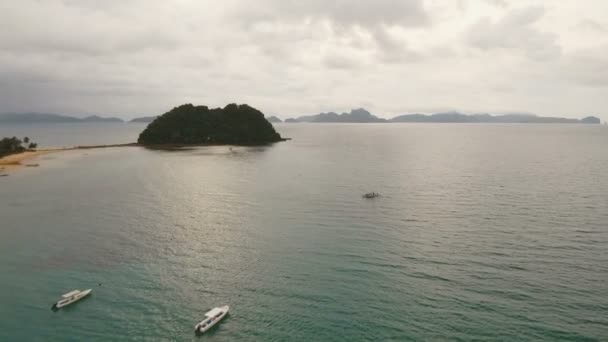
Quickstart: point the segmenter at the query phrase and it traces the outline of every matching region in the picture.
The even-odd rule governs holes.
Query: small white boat
[[[212,309],[204,314],[206,318],[202,321],[195,325],[195,332],[201,334],[207,331],[225,317],[229,309],[229,305],[218,307]]]
[[[88,289],[83,291],[78,290],[74,290],[65,294],[62,295],[62,299],[55,303],[52,308],[54,309],[58,309],[73,303],[85,297],[92,292],[92,289]]]

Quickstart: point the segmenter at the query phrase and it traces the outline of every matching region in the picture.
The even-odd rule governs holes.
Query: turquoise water
[[[608,339],[608,129],[600,126],[554,125],[447,125],[423,124],[305,125],[277,125],[278,131],[294,140],[265,147],[205,147],[168,152],[133,147],[66,152],[39,157],[39,168],[25,168],[0,179],[0,341],[208,340],[213,341],[515,340],[532,341],[595,341]],[[29,133],[27,127],[0,127],[0,135],[27,135],[50,146],[134,141],[140,127],[107,125],[105,129],[59,125]],[[231,305],[231,315],[209,334],[196,338],[192,329],[207,309],[222,304]],[[56,313],[49,309],[61,294],[75,288],[93,288],[93,296]],[[367,191],[381,192],[382,197],[370,201],[360,198]]]

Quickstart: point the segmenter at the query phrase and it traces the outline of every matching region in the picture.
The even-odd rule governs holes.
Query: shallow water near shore
[[[135,147],[67,151],[38,157],[39,168],[25,168],[0,179],[0,341],[60,341],[157,340],[263,341],[464,340],[592,341],[608,339],[608,131],[604,126],[567,125],[329,124],[280,124],[276,130],[293,140],[263,147],[201,147],[166,152]],[[0,126],[0,136],[26,135],[48,147],[134,142],[143,125],[109,124],[100,126],[42,125],[29,134],[26,127]],[[231,305],[231,315],[209,333],[197,338],[192,329],[207,309],[223,304]],[[93,288],[91,297],[55,313],[49,309],[61,294],[73,289]],[[374,190],[382,197],[366,200],[360,195]]]

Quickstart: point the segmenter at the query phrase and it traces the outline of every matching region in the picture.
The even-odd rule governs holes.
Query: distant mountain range
[[[85,122],[94,123],[111,123],[113,122],[120,123],[125,121],[119,118],[113,117],[101,117],[96,115],[80,118],[65,115],[46,113],[0,113],[0,124],[5,123],[18,123],[22,124],[33,123],[81,123]],[[155,120],[158,116],[150,116],[148,117],[141,117],[135,118],[127,122],[136,123],[149,123]]]
[[[266,118],[270,123],[282,123],[283,121],[279,118],[275,116],[271,116]]]
[[[322,123],[362,123],[385,122],[388,120],[379,118],[373,115],[364,109],[354,109],[349,113],[336,114],[335,112],[323,113],[315,115],[303,116],[293,119],[288,119],[284,122],[291,122],[289,123],[299,122]]]
[[[78,123],[89,122],[93,123],[108,122],[124,122],[122,119],[113,117],[106,118],[94,115],[83,118],[79,118],[57,114],[41,113],[5,113],[0,115],[0,124],[3,123]]]
[[[574,119],[554,117],[543,117],[530,114],[515,114],[493,115],[485,113],[483,114],[474,114],[468,115],[456,112],[448,112],[444,113],[438,113],[430,115],[418,114],[410,114],[400,115],[391,119],[390,122],[427,122],[450,123],[575,123],[600,124],[600,119],[592,116],[586,117],[582,119]]]
[[[158,117],[156,116],[149,116],[147,117],[141,117],[135,118],[129,121],[131,123],[150,123],[156,119]]]
[[[381,123],[417,122],[440,123],[570,123],[601,124],[600,118],[589,116],[582,119],[575,119],[552,117],[543,117],[530,114],[515,114],[493,115],[485,113],[483,114],[464,114],[457,112],[450,112],[431,114],[408,114],[400,115],[388,120],[376,117],[364,109],[355,109],[348,113],[339,114],[332,112],[286,119],[286,123]]]
[[[543,117],[530,114],[521,114],[517,113],[500,115],[484,114],[465,114],[457,112],[446,112],[431,114],[407,114],[399,115],[391,119],[378,118],[365,109],[352,109],[349,113],[338,114],[334,112],[322,113],[315,115],[309,115],[286,119],[285,123],[408,123],[497,123],[568,123],[601,124],[600,118],[589,116],[582,119],[576,119],[553,117]],[[94,123],[125,122],[121,119],[113,117],[102,117],[95,115],[82,118],[56,114],[44,113],[5,113],[0,115],[0,124],[7,123],[19,123],[23,124],[32,123]],[[128,121],[134,123],[149,123],[155,120],[158,116],[150,116],[136,118]],[[281,123],[281,119],[275,116],[271,116],[266,119],[272,123]]]
[[[113,117],[106,118],[95,115],[82,118],[56,114],[44,113],[0,113],[0,124],[5,123],[18,123],[22,124],[33,123],[71,123],[94,122],[124,122],[122,119]],[[147,116],[145,117],[138,117],[127,122],[131,123],[151,123],[159,116]],[[275,116],[271,116],[266,119],[272,123],[280,123],[283,121]]]

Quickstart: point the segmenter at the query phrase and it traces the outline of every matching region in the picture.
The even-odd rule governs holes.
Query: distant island
[[[102,117],[96,115],[90,116],[80,119],[76,119],[83,122],[96,122],[94,123],[103,122],[115,122],[120,123],[124,122],[122,119],[114,117]]]
[[[21,124],[40,123],[82,123],[89,122],[93,123],[108,122],[124,122],[122,119],[113,117],[102,117],[94,115],[82,118],[56,114],[44,113],[4,113],[0,115],[0,124],[7,123],[17,123]]]
[[[530,114],[506,114],[502,115],[480,114],[465,114],[457,112],[450,112],[430,114],[406,114],[397,116],[389,120],[377,117],[373,115],[365,109],[360,108],[352,110],[348,113],[339,114],[332,112],[286,119],[285,123],[392,123],[409,122],[432,123],[567,123],[600,124],[600,119],[593,116],[589,116],[582,119],[575,119],[552,117],[543,117]]]
[[[360,108],[351,110],[350,113],[346,113],[338,114],[334,112],[322,113],[316,115],[302,116],[294,119],[292,118],[286,120],[285,122],[292,123],[300,122],[323,123],[364,123],[387,122],[387,120],[379,118],[373,115],[365,109]]]
[[[574,119],[554,117],[543,117],[530,114],[506,114],[502,115],[480,114],[474,114],[468,115],[457,112],[448,112],[444,113],[438,113],[430,115],[420,114],[410,114],[400,115],[391,119],[390,122],[426,122],[449,123],[570,123],[599,124],[601,119],[591,116],[581,119]]]
[[[145,117],[141,117],[135,118],[129,121],[131,123],[150,123],[155,120],[158,116],[149,116]]]
[[[483,113],[479,114],[465,114],[455,111],[430,114],[402,114],[389,119],[379,118],[362,108],[352,110],[348,113],[340,113],[330,112],[313,115],[306,115],[287,119],[283,121],[274,115],[265,119],[271,123],[401,123],[521,123],[549,123],[590,124],[601,124],[601,120],[593,115],[580,119],[553,117],[544,117],[526,113],[496,114]],[[58,114],[42,113],[0,113],[0,124],[22,124],[45,123],[123,123],[122,119],[114,117],[103,117],[95,115],[82,118]],[[159,116],[146,116],[132,119],[128,123],[151,123]]]
[[[259,145],[271,143],[285,140],[275,130],[270,122],[265,119],[263,113],[256,109],[247,105],[230,104],[223,108],[210,109],[206,106],[195,106],[191,104],[184,104],[156,118],[139,136],[138,143],[144,145],[189,145],[212,144]]]
[[[271,123],[282,123],[283,121],[279,118],[275,116],[271,116],[266,119]]]

